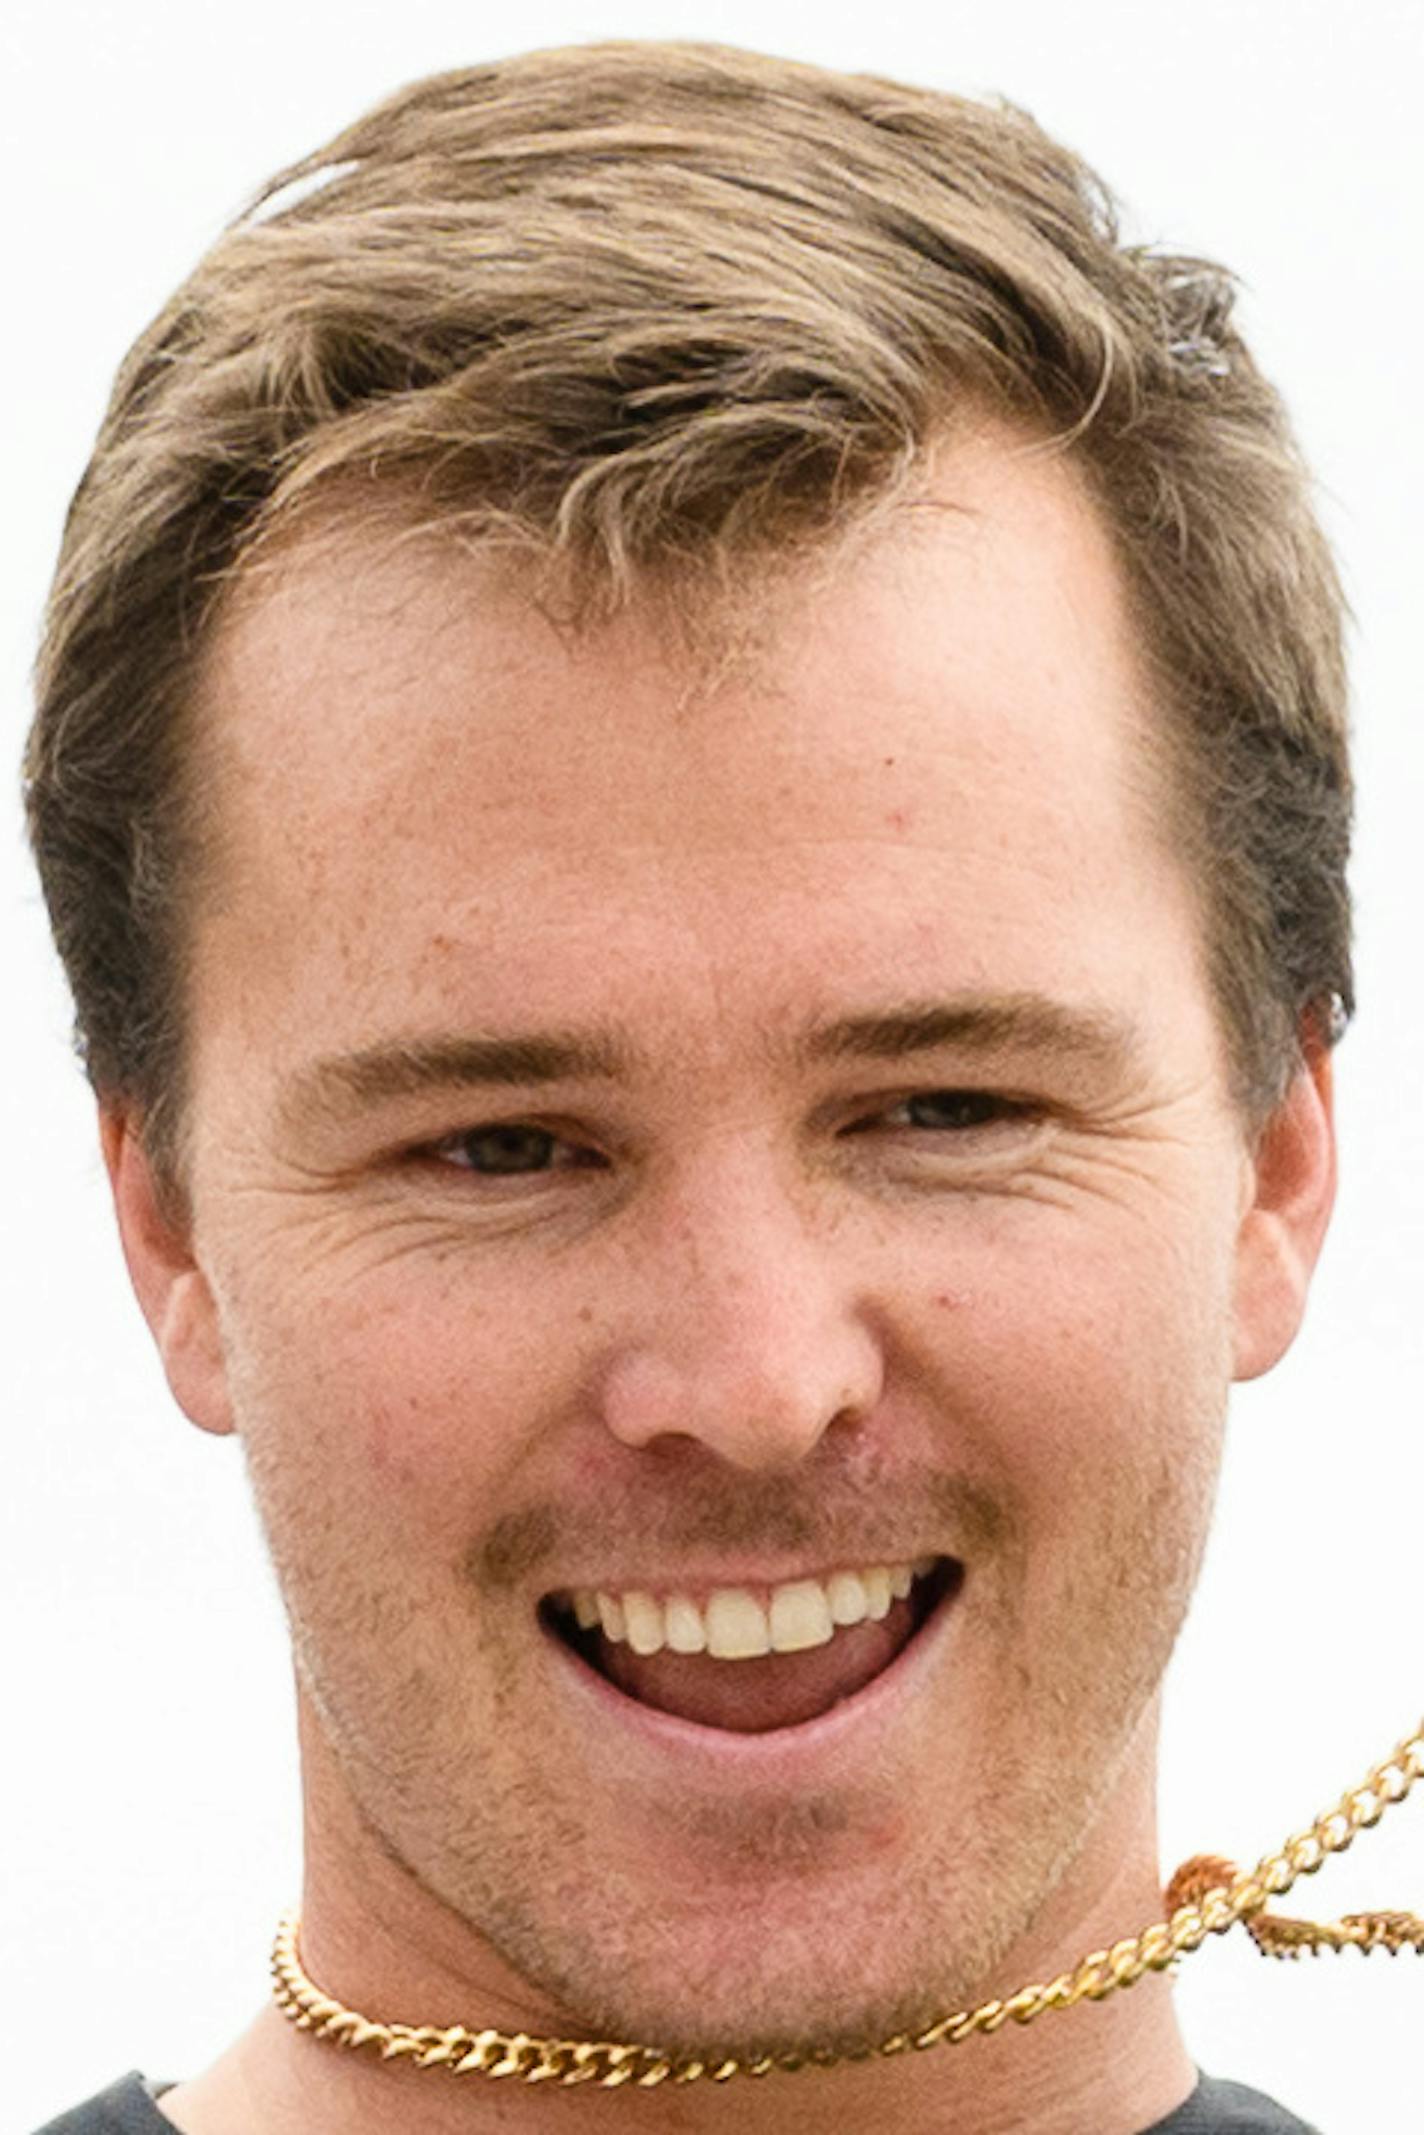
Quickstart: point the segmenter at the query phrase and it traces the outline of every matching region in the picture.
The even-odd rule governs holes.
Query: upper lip
[[[577,1591],[601,1591],[607,1593],[645,1592],[655,1596],[688,1595],[729,1587],[759,1589],[810,1580],[823,1581],[841,1571],[861,1571],[879,1566],[912,1565],[932,1555],[937,1563],[947,1561],[947,1552],[926,1548],[906,1548],[877,1553],[842,1553],[813,1563],[780,1568],[748,1563],[702,1567],[683,1566],[672,1572],[601,1572],[569,1579],[547,1590],[545,1599],[554,1600]]]

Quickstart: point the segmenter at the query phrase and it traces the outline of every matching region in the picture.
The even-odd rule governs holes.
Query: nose
[[[619,1441],[637,1449],[666,1438],[695,1441],[733,1466],[752,1472],[794,1467],[810,1454],[833,1425],[859,1422],[873,1411],[883,1387],[883,1357],[857,1272],[851,1227],[787,1183],[772,1158],[725,1146],[648,1213],[635,1243],[630,1291],[635,1301],[601,1386],[604,1422]]]

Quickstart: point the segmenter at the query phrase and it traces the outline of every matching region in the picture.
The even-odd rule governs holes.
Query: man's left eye
[[[1031,1114],[1028,1105],[989,1091],[973,1089],[946,1089],[921,1093],[903,1100],[879,1117],[882,1123],[919,1129],[958,1132],[1021,1121]]]

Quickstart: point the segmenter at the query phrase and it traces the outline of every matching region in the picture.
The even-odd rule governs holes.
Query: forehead
[[[1122,901],[1125,866],[1161,876],[1152,721],[1111,546],[1066,461],[992,430],[943,449],[918,492],[843,552],[782,575],[697,654],[663,616],[636,608],[587,630],[569,631],[478,556],[352,520],[283,555],[235,601],[212,651],[200,713],[220,826],[205,919],[213,969],[247,955],[301,983],[307,1006],[358,1026],[398,974],[417,1018],[456,960],[499,1010],[557,953],[560,990],[594,997],[657,959],[774,978],[791,947],[869,974],[891,946],[901,959],[956,944],[965,984],[1031,990],[1042,984],[1045,928],[1068,956],[1072,914]]]

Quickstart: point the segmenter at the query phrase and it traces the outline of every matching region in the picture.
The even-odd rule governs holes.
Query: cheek
[[[1079,1238],[1071,1249],[1019,1255],[1000,1265],[995,1285],[966,1279],[954,1286],[969,1296],[953,1309],[931,1305],[941,1330],[937,1409],[942,1422],[941,1457],[968,1465],[991,1498],[1011,1510],[1007,1547],[986,1557],[982,1582],[966,1589],[987,1669],[982,1694],[1011,1736],[1031,1724],[1050,1726],[1066,1745],[1137,1710],[1167,1662],[1197,1582],[1219,1471],[1230,1353],[1229,1271],[1209,1248],[1190,1266],[1178,1248],[1159,1255]]]
[[[522,1288],[517,1303],[505,1301],[453,1258],[441,1266],[413,1253],[348,1284],[286,1285],[248,1283],[225,1317],[224,1333],[238,1424],[254,1461],[273,1475],[283,1465],[294,1479],[285,1489],[322,1502],[334,1521],[375,1534],[394,1547],[456,1552],[491,1521],[518,1475],[576,1406],[584,1374],[579,1313],[562,1308],[550,1286]]]
[[[1106,1498],[1140,1498],[1160,1492],[1164,1474],[1181,1471],[1184,1494],[1196,1503],[1201,1472],[1214,1473],[1231,1362],[1231,1259],[1207,1225],[1191,1236],[1164,1227],[1160,1241],[1142,1224],[1088,1227],[1042,1220],[1042,1212],[1025,1212],[1030,1220],[1000,1225],[991,1252],[963,1258],[922,1296],[916,1372],[933,1388],[943,1457],[962,1457],[1009,1487],[1040,1538],[1065,1537],[1089,1523]]]

